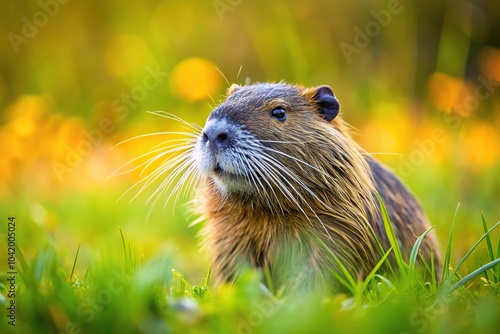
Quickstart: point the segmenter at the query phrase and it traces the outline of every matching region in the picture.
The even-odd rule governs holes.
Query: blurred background
[[[417,195],[445,245],[456,207],[460,202],[455,239],[456,256],[462,255],[482,235],[481,212],[490,226],[500,219],[500,2],[495,0],[443,1],[370,0],[366,1],[256,1],[234,0],[206,1],[82,1],[58,0],[22,1],[4,0],[1,4],[0,43],[0,219],[17,216],[18,245],[28,259],[46,245],[54,245],[70,269],[79,242],[82,246],[76,271],[85,271],[95,259],[123,256],[119,226],[139,258],[146,259],[166,251],[176,253],[176,269],[196,278],[203,276],[209,266],[204,253],[199,251],[197,233],[201,226],[187,227],[195,218],[184,205],[190,196],[182,196],[178,203],[166,202],[167,193],[154,204],[145,202],[156,188],[149,187],[133,200],[137,187],[120,198],[139,178],[139,171],[109,178],[121,166],[165,140],[165,136],[144,137],[110,149],[119,142],[135,136],[162,131],[184,131],[179,124],[146,112],[160,109],[201,125],[230,84],[283,80],[308,86],[330,84],[341,103],[344,118],[355,128],[354,138],[369,152],[392,168]]]

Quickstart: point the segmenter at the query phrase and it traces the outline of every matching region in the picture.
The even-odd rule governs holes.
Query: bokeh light
[[[214,95],[220,90],[221,78],[222,75],[217,71],[215,64],[206,59],[198,57],[193,57],[184,60],[177,64],[172,71],[170,82],[170,86],[173,92],[180,97],[190,101],[196,101],[206,99]]]
[[[87,247],[87,264],[83,256],[80,269],[89,264],[91,258],[122,252],[118,227],[133,239],[140,253],[147,257],[170,247],[184,260],[185,271],[198,278],[206,272],[207,263],[196,242],[200,225],[190,228],[189,223],[198,218],[188,210],[191,193],[181,197],[178,202],[165,202],[167,194],[146,205],[146,200],[155,190],[154,185],[139,192],[141,185],[126,193],[140,179],[141,167],[118,177],[110,176],[123,165],[164,142],[182,136],[162,133],[193,131],[189,126],[146,112],[161,110],[202,126],[213,107],[222,99],[229,85],[282,80],[308,87],[326,84],[332,87],[342,106],[342,115],[353,127],[353,137],[366,151],[392,168],[417,195],[441,238],[446,240],[457,203],[461,204],[457,245],[468,244],[481,232],[481,226],[468,224],[482,212],[492,220],[500,218],[500,134],[500,9],[495,1],[480,2],[470,5],[454,1],[443,2],[403,1],[399,12],[391,16],[389,24],[381,24],[373,15],[388,9],[388,2],[381,0],[345,2],[293,0],[282,4],[267,1],[228,1],[224,11],[215,7],[213,1],[201,2],[151,0],[140,3],[90,0],[84,2],[66,1],[48,21],[29,36],[24,22],[43,10],[39,2],[3,1],[0,10],[5,14],[0,25],[2,52],[0,58],[0,206],[18,215],[22,223],[23,246],[29,258],[46,244],[57,244],[70,254],[80,242]],[[400,166],[419,156],[419,164],[410,165],[402,175]],[[13,45],[7,36],[12,33],[25,39],[18,45]],[[356,49],[347,60],[341,46],[347,44]],[[152,133],[159,135],[126,141],[133,137]],[[366,27],[375,27],[378,32],[366,33]],[[0,253],[0,262],[5,264],[4,253]],[[147,171],[164,162],[158,160]],[[439,140],[434,139],[437,130],[441,135]]]

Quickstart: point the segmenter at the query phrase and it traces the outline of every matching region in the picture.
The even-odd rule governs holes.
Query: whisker
[[[109,176],[112,177],[119,176],[124,174],[129,173],[139,168],[144,165],[149,161],[157,156],[151,158],[134,167],[135,168],[128,169],[122,172],[119,172],[127,166],[132,164],[137,161],[142,159],[149,155],[165,150],[165,148],[158,148],[158,149],[142,154],[139,156],[129,161],[120,167],[113,173]],[[173,147],[182,146],[180,145],[174,145]],[[166,151],[165,153],[167,154],[170,152]]]
[[[193,162],[192,170],[193,170],[190,174],[190,175],[186,182],[185,180],[186,185],[184,188],[184,195],[187,195],[187,192],[190,190],[188,189],[193,189],[195,188],[194,185],[199,184],[200,184],[201,180],[201,175],[198,169],[195,166]],[[191,159],[193,160],[192,156]]]
[[[183,143],[185,144],[187,141],[188,143],[192,142],[193,144],[196,143],[196,140],[198,136],[197,136],[193,138],[177,138],[164,141],[151,147],[151,149],[155,149],[162,146],[163,144],[167,148],[172,146],[174,146],[169,144],[173,143],[178,143],[176,142]]]
[[[295,141],[286,141],[270,140],[259,140],[259,142],[264,143],[272,143],[289,144],[296,144],[299,142]]]
[[[176,198],[178,198],[177,194],[178,194],[179,187],[183,186],[183,181],[187,174],[186,174],[192,166],[191,160],[186,160],[173,171],[162,183],[158,188],[163,190],[157,194],[159,198],[165,191],[165,190],[169,188],[177,177],[181,174],[182,175],[170,193],[165,202],[164,207],[165,208],[170,199],[173,194],[176,194]],[[174,199],[174,208],[178,200]],[[157,195],[153,193],[150,197]]]
[[[242,165],[246,165],[248,167],[243,169],[246,175],[247,180],[251,178],[251,183],[256,187],[254,188],[259,188],[259,185],[262,190],[262,192],[258,192],[259,196],[265,201],[269,204],[270,207],[273,207],[272,201],[267,193],[265,188],[255,171],[256,167],[252,165],[250,161],[246,156],[244,152],[243,153],[241,149],[238,149],[239,156],[238,158]],[[245,163],[243,160],[244,157]]]
[[[266,173],[266,175],[270,177],[270,181],[272,181],[281,193],[293,203],[294,203],[299,210],[305,217],[309,222],[312,226],[312,223],[309,218],[305,211],[301,206],[299,202],[287,187],[280,179],[275,168],[267,164],[263,164],[262,166]],[[298,193],[296,189],[287,181],[289,180],[284,179],[285,182],[292,188],[295,193]],[[284,211],[280,204],[283,213]]]
[[[240,73],[241,75],[242,67],[244,66],[240,65],[240,67],[236,76],[236,81],[238,80]]]
[[[219,72],[226,82],[229,87],[231,84],[227,78],[223,73],[217,66],[216,69]]]
[[[304,165],[311,168],[320,173],[328,178],[333,179],[333,177],[329,174],[321,170],[317,167],[310,164],[300,159],[283,152],[267,147],[263,146],[266,151],[274,152],[273,153],[279,154],[291,159]]]
[[[173,120],[188,126],[197,131],[200,132],[202,131],[202,127],[195,123],[192,123],[188,122],[180,117],[171,113],[164,111],[147,111],[148,113],[172,120]]]
[[[301,180],[286,167],[275,158],[263,152],[262,156],[263,160],[265,160],[277,167],[281,168],[283,172],[284,172],[293,180],[294,180],[317,200],[322,204],[328,207],[325,203],[323,203],[319,197]]]
[[[179,123],[188,130],[186,131],[163,131],[139,135],[122,141],[111,147],[110,150],[131,141],[156,136],[181,136],[184,138],[170,138],[159,143],[151,147],[148,151],[132,159],[117,169],[110,177],[118,176],[138,170],[140,179],[131,186],[119,197],[118,202],[133,190],[135,193],[129,202],[134,200],[148,188],[158,181],[159,185],[146,200],[146,203],[155,202],[163,195],[166,190],[173,186],[172,190],[167,198],[165,205],[170,201],[171,197],[175,195],[174,206],[183,192],[187,193],[186,185],[191,186],[201,181],[201,175],[194,163],[193,154],[199,135],[202,131],[202,127],[194,123],[187,122],[180,117],[165,111],[147,111],[147,113],[159,116]],[[158,162],[160,165],[150,172],[152,165]],[[159,179],[166,175],[165,179],[159,180]]]
[[[385,152],[361,152],[361,155],[369,155],[367,156],[374,155],[390,155],[400,156],[404,156],[408,155],[403,153]]]
[[[194,148],[194,147],[187,145],[179,147],[173,148],[152,158],[148,160],[147,164],[144,167],[140,174],[141,177],[145,171],[156,161],[160,159],[162,157],[167,156],[164,161],[170,161],[172,162],[179,157],[180,157],[184,154],[181,154],[172,159],[171,158],[175,153],[180,152],[191,152]]]
[[[197,137],[197,135],[192,133],[186,132],[174,132],[166,131],[164,132],[157,132],[145,134],[140,135],[129,138],[118,143],[109,148],[109,151],[127,142],[138,139],[147,137],[163,135],[183,135],[195,138]]]
[[[190,188],[191,183],[194,176],[197,170],[195,166],[191,162],[191,164],[184,173],[180,180],[177,183],[174,189],[175,190],[172,190],[171,194],[175,193],[176,195],[174,199],[173,207],[175,208],[179,198],[182,195],[187,195],[188,190],[194,188]],[[165,202],[165,206],[167,204],[169,200],[171,195],[169,195],[169,196]]]
[[[275,167],[278,167],[283,172],[288,175],[291,179],[295,181],[317,200],[327,209],[332,210],[329,206],[325,203],[306,185],[295,175],[286,167],[273,157],[263,152],[262,158],[270,163]],[[328,230],[324,224],[318,216],[315,211],[310,205],[304,197],[291,183],[287,178],[283,178],[295,192],[299,197],[308,207],[313,214],[323,227],[329,238],[332,238]],[[300,206],[299,207],[311,224],[313,226],[312,222],[309,219],[307,215]]]
[[[154,171],[144,178],[148,178],[148,182],[141,188],[140,192],[151,184],[157,179],[168,171],[173,169],[175,171],[180,166],[190,159],[187,154],[183,154],[173,159],[165,159],[165,162]],[[163,181],[153,194],[152,197],[157,193],[162,186],[163,183],[173,177],[173,172]]]
[[[131,201],[137,198],[141,194],[143,190],[150,186],[153,182],[170,169],[174,168],[183,162],[183,158],[188,158],[186,154],[178,156],[174,159],[166,161],[154,171],[150,174],[142,179],[140,180],[145,182],[141,187],[141,188],[138,192],[131,200]]]
[[[118,202],[127,194],[133,189],[140,184],[146,180],[144,177],[136,182],[130,187],[118,198],[117,202]],[[129,201],[130,202],[133,200]]]
[[[270,190],[274,196],[276,200],[277,205],[279,208],[282,214],[284,215],[284,210],[276,193],[270,183],[270,182],[266,176],[268,176],[271,172],[267,170],[266,169],[266,165],[257,159],[253,160],[250,160],[249,163],[252,168],[250,169],[256,171],[256,173],[260,173],[260,175],[264,181],[269,187]],[[269,195],[268,195],[270,203],[272,204],[273,203]],[[264,187],[262,187],[264,192],[266,192],[265,191]]]

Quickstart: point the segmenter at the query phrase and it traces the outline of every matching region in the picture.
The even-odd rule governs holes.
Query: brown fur
[[[253,186],[244,191],[221,191],[211,175],[204,175],[200,190],[201,210],[207,222],[203,230],[206,246],[212,256],[212,270],[218,283],[231,281],[244,266],[269,269],[275,287],[284,286],[293,291],[340,291],[344,289],[334,275],[340,271],[332,253],[343,263],[354,277],[362,278],[373,269],[381,257],[374,235],[388,248],[387,238],[383,228],[375,192],[379,192],[387,206],[397,236],[405,257],[407,258],[416,238],[429,228],[429,223],[417,202],[396,177],[367,154],[353,141],[343,120],[338,116],[329,122],[322,117],[320,107],[315,99],[316,88],[307,89],[297,86],[279,84],[273,85],[239,87],[233,85],[228,92],[228,98],[213,112],[214,116],[228,118],[257,139],[244,145],[264,145],[274,164],[251,177]],[[432,256],[436,266],[440,266],[439,253],[435,237],[432,232],[423,240],[422,253],[429,263]],[[284,107],[287,111],[287,122],[278,122],[270,117],[270,111],[277,107]],[[249,163],[246,157],[239,162],[249,168],[254,168],[258,163]],[[262,174],[274,175],[276,182],[265,180]],[[278,189],[277,182],[281,182],[289,192]]]

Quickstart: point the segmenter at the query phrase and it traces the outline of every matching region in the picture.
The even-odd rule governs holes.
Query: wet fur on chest
[[[324,291],[337,292],[345,290],[335,277],[339,270],[335,257],[342,262],[354,277],[362,278],[371,271],[383,254],[377,248],[374,235],[388,250],[388,243],[379,210],[365,217],[359,216],[357,221],[347,221],[342,217],[353,217],[352,212],[347,212],[352,205],[342,208],[335,212],[323,212],[318,208],[316,214],[310,214],[308,220],[299,210],[278,214],[244,199],[239,202],[228,201],[208,187],[205,197],[210,199],[206,204],[206,214],[207,223],[203,230],[205,245],[213,256],[212,268],[218,283],[231,282],[243,268],[250,267],[266,270],[270,273],[275,286],[287,286],[290,291]],[[385,203],[404,256],[408,258],[410,250],[415,240],[430,226],[419,204],[402,183],[389,171],[370,156],[367,160],[375,186]],[[432,257],[435,264],[441,263],[434,234],[429,234],[422,244],[421,253],[429,262]],[[330,233],[325,233],[324,226]],[[337,196],[331,193],[332,198]]]

